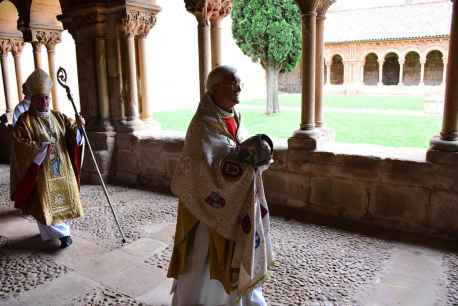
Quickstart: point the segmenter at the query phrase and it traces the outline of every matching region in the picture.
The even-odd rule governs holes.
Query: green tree
[[[244,54],[248,56],[255,62],[260,62],[266,73],[266,87],[267,98],[266,113],[269,114],[279,112],[278,91],[278,77],[280,72],[290,71],[295,68],[300,58],[301,52],[301,24],[299,8],[294,0],[233,0],[232,17],[232,30],[233,36],[237,44]]]

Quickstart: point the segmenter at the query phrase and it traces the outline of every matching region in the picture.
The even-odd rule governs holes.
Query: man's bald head
[[[222,108],[228,110],[232,110],[233,106],[239,103],[239,95],[241,91],[240,83],[240,79],[235,68],[228,66],[222,66],[217,67],[210,72],[208,76],[206,85],[207,91],[212,97],[215,103]]]

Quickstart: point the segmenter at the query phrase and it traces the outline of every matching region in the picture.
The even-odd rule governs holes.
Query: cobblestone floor
[[[400,243],[370,237],[363,234],[350,233],[332,228],[272,217],[272,231],[276,263],[272,270],[271,276],[264,286],[265,293],[270,305],[360,305],[357,296],[383,281],[385,269],[393,253]],[[115,186],[109,186],[111,198],[128,241],[129,245],[147,239],[159,239],[155,226],[173,228],[176,216],[176,199],[170,196]],[[0,238],[0,306],[11,298],[20,297],[23,292],[28,291],[60,279],[64,275],[77,269],[53,261],[53,255],[37,252],[28,252],[13,256],[1,252],[7,245],[8,236]],[[86,209],[84,218],[71,221],[74,238],[94,242],[104,253],[115,252],[121,248],[120,237],[100,186],[82,186],[81,195]],[[119,288],[110,288],[100,284],[61,304],[68,306],[99,305],[147,305]],[[445,295],[439,299],[442,305],[458,305],[458,253],[444,252],[441,256],[443,271],[440,276],[441,282]],[[171,239],[170,235],[161,240],[165,243],[159,252],[143,257],[142,262],[152,268],[165,271],[171,254]],[[10,208],[9,196],[8,167],[0,165],[0,210]],[[33,223],[29,218],[26,222]]]

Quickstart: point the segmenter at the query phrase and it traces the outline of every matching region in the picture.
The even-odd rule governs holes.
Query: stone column
[[[125,33],[124,39],[123,38],[126,50],[126,55],[124,59],[125,63],[126,71],[126,82],[127,80],[126,88],[128,92],[127,97],[126,118],[128,122],[135,125],[139,123],[139,113],[138,109],[139,105],[138,100],[137,68],[136,63],[135,40],[134,33]]]
[[[443,120],[442,125],[442,129],[439,136],[435,136],[432,140],[430,150],[428,153],[428,160],[434,160],[435,155],[434,151],[458,152],[458,55],[457,51],[458,47],[458,1],[455,0],[453,4],[453,8],[449,46],[448,61],[446,76],[446,82],[444,108]],[[453,160],[457,160],[457,156],[453,156]],[[458,164],[455,161],[454,164]]]
[[[51,92],[53,109],[60,112],[60,108],[59,101],[57,87],[58,86],[57,81],[56,74],[57,72],[55,58],[55,47],[56,43],[50,43],[46,45],[48,57],[48,60],[49,74],[52,80],[53,85],[52,88]]]
[[[139,57],[138,61],[139,65],[140,85],[141,95],[140,93],[141,99],[141,119],[145,122],[151,123],[155,123],[152,117],[150,101],[149,88],[148,81],[147,83],[148,77],[148,70],[146,64],[146,55],[145,44],[146,36],[140,35],[137,40],[138,53]]]
[[[198,23],[198,42],[199,64],[199,70],[200,90],[200,94],[201,98],[204,94],[206,89],[206,81],[210,68],[209,58],[210,54],[209,45],[210,42],[208,22],[203,16],[196,16]]]
[[[139,88],[140,94],[139,94],[141,106],[141,119],[151,127],[159,127],[159,125],[153,118],[151,108],[150,94],[150,90],[148,80],[148,68],[146,64],[146,57],[147,57],[145,44],[147,35],[156,22],[156,16],[147,16],[149,17],[140,19],[140,22],[137,39],[137,46],[139,81]]]
[[[314,129],[315,92],[316,86],[315,82],[316,48],[316,17],[317,15],[315,11],[302,14],[302,42],[303,50],[302,57],[303,55],[302,68],[303,73],[302,84],[302,108],[300,129],[303,131],[310,131]]]
[[[317,14],[316,25],[316,59],[315,70],[316,68],[315,77],[315,127],[322,127],[323,123],[322,112],[323,88],[324,78],[324,31],[325,15],[321,12]]]
[[[41,57],[42,43],[37,41],[33,41],[32,44],[33,51],[34,63],[35,69],[39,68],[42,69],[43,69],[43,65]]]
[[[11,50],[12,46],[10,39],[0,39],[0,51],[1,67],[3,80],[3,84],[6,107],[6,111],[5,111],[7,118],[8,123],[11,123],[12,119],[12,91],[10,85],[9,75],[8,62],[8,55]]]
[[[220,36],[218,28],[213,28],[212,35],[212,45],[210,48],[210,30],[209,26],[210,22],[210,18],[218,19],[220,15],[221,1],[205,0],[185,0],[185,4],[187,11],[191,13],[196,17],[198,24],[198,42],[199,64],[200,97],[202,97],[206,90],[205,86],[207,77],[210,70],[210,50],[213,49],[214,55],[212,59],[212,63],[217,64],[220,60],[220,49],[219,45]]]
[[[221,27],[220,25],[221,21],[218,17],[218,19],[215,19],[211,20],[211,26],[210,30],[211,34],[211,61],[212,69],[220,65],[221,65],[222,60],[221,59]]]
[[[98,99],[98,104],[100,119],[100,127],[104,130],[112,130],[112,127],[110,123],[109,97],[108,84],[107,64],[106,51],[106,41],[104,37],[97,37],[95,41],[96,70]]]
[[[446,77],[448,61],[448,58],[444,57],[443,62],[443,72],[441,85],[444,85],[446,81]]]
[[[212,69],[222,64],[221,45],[221,22],[223,18],[230,14],[232,7],[232,1],[215,1],[207,0],[207,12],[210,23],[211,47],[211,59]]]
[[[379,75],[378,86],[383,86],[383,66],[384,60],[378,60],[379,66]]]
[[[23,82],[22,70],[21,55],[23,49],[24,43],[23,41],[16,41],[13,43],[12,50],[15,65],[16,81],[19,101],[21,101],[23,96],[22,88]]]
[[[425,67],[425,63],[426,61],[422,59],[420,61],[421,66],[420,75],[420,81],[419,85],[424,85],[424,81]]]
[[[57,91],[58,83],[57,84],[56,74],[57,72],[55,60],[55,47],[61,40],[61,30],[42,30],[38,29],[33,31],[33,43],[34,49],[34,58],[36,62],[35,66],[43,69],[41,61],[41,52],[41,47],[36,47],[34,46],[38,46],[45,45],[47,50],[49,75],[51,77],[53,84],[51,91],[51,95],[52,99],[53,109],[58,111],[60,110]],[[35,48],[40,49],[40,50],[35,55]]]
[[[403,81],[404,77],[403,78],[404,72],[404,70],[405,60],[401,60],[400,58],[399,63],[400,67],[399,76],[399,80],[398,85],[401,86],[403,85]]]
[[[361,85],[365,85],[364,82],[364,71],[365,61],[361,62],[359,62],[360,68],[360,81]]]
[[[316,78],[315,74],[316,60],[316,20],[317,14],[315,9],[306,11],[302,11],[302,89],[301,114],[301,120],[300,127],[288,141],[288,147],[291,149],[315,150],[317,146],[318,133],[315,127],[315,100]]]

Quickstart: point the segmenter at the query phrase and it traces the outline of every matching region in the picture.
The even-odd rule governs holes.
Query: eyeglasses
[[[220,86],[225,87],[230,87],[232,90],[233,91],[243,90],[244,86],[244,83],[240,82],[239,83],[225,84],[220,84]]]

